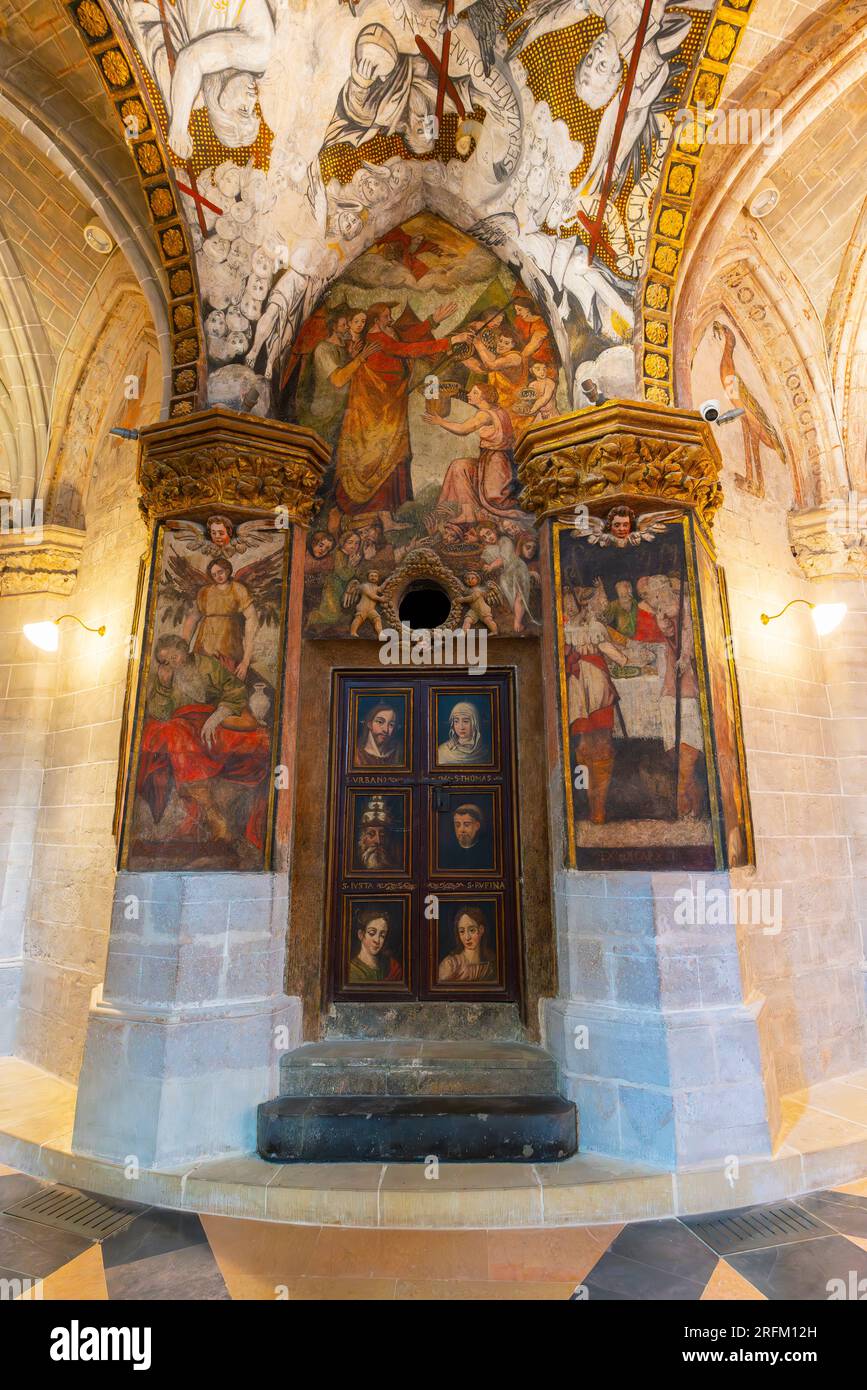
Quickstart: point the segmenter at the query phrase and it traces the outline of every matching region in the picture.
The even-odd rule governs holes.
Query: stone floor
[[[134,1183],[124,1166],[71,1152],[76,1088],[20,1059],[0,1058],[0,1161],[41,1180],[136,1201],[147,1206],[305,1226],[455,1230],[543,1227],[553,1229],[646,1221],[797,1198],[799,1194],[839,1187],[867,1175],[867,1070],[791,1094],[782,1101],[782,1123],[773,1155],[742,1160],[736,1173],[719,1164],[672,1171],[583,1152],[561,1163],[442,1164],[435,1183],[421,1164],[272,1164],[250,1154],[187,1163],[175,1169],[136,1170]]]
[[[747,1208],[710,1227],[699,1218],[540,1230],[392,1231],[274,1223],[141,1206],[130,1225],[100,1243],[8,1214],[6,1209],[35,1191],[52,1186],[0,1166],[0,1282],[0,1297],[84,1301],[181,1300],[570,1300],[827,1300],[836,1287],[850,1290],[867,1277],[867,1179],[785,1203]],[[746,1235],[746,1248],[732,1254],[733,1239]]]

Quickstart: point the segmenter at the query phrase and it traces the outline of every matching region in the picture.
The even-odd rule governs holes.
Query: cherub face
[[[239,196],[241,189],[241,169],[233,161],[226,161],[214,171],[214,183],[221,193],[228,198],[233,198]]]
[[[336,216],[336,225],[338,233],[344,240],[352,240],[359,236],[363,228],[363,224],[359,214],[353,211],[343,210]]]
[[[577,95],[594,111],[606,106],[616,92],[620,83],[622,68],[620,56],[615,41],[607,30],[595,40],[579,67],[575,83]]]
[[[251,296],[245,293],[240,300],[238,304],[238,309],[243,317],[249,322],[253,322],[259,319],[262,313],[262,301]]]
[[[230,242],[225,239],[218,236],[211,236],[204,242],[203,251],[203,255],[211,262],[217,264],[226,261],[230,247]]]
[[[254,271],[248,278],[245,288],[245,294],[250,297],[260,301],[266,297],[268,290],[268,281],[267,277],[257,275]]]
[[[227,329],[231,332],[235,332],[246,333],[249,328],[249,322],[242,312],[238,308],[233,306],[227,311],[225,316]]]
[[[368,578],[369,582],[375,585],[379,583],[380,576],[379,572],[375,570],[370,570],[368,574]]]
[[[234,356],[243,354],[247,351],[248,345],[248,339],[246,334],[239,332],[228,333],[226,341],[227,350]]]
[[[252,262],[252,271],[254,275],[264,278],[267,285],[267,280],[271,272],[272,267],[271,260],[265,251],[260,248],[253,253]]]
[[[497,537],[495,532],[490,527],[481,527],[479,530],[479,539],[485,544],[492,544],[496,543]]]
[[[531,374],[538,380],[544,380],[547,376],[546,366],[540,362],[534,362],[531,366]]]
[[[206,316],[205,325],[206,332],[209,336],[218,337],[223,337],[227,330],[227,319],[224,310],[214,310]]]
[[[236,238],[231,245],[227,257],[227,262],[234,271],[245,273],[249,272],[251,257],[251,248],[242,238]]]

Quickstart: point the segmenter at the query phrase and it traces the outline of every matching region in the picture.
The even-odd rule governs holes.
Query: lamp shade
[[[847,611],[847,604],[842,603],[818,604],[814,605],[811,611],[816,629],[819,635],[825,635],[837,628],[843,619]]]
[[[40,649],[47,651],[57,651],[59,643],[59,633],[57,624],[53,620],[34,623],[23,624],[23,631],[28,640]]]

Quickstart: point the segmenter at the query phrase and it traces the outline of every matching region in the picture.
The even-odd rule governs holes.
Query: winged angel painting
[[[194,868],[227,869],[267,867],[272,778],[281,674],[279,652],[288,534],[262,522],[220,513],[200,520],[172,520],[163,524],[158,550],[157,579],[146,662],[143,708],[139,709],[126,843],[126,863],[129,868]]]
[[[709,19],[714,0],[353,0],[171,0],[117,0],[150,79],[152,97],[173,158],[198,263],[209,361],[211,401],[257,413],[281,415],[281,387],[295,338],[330,284],[363,252],[422,209],[433,210],[492,249],[526,285],[564,344],[568,404],[587,404],[581,386],[589,370],[607,397],[635,394],[632,348],[635,288],[644,261],[652,202],[673,128]]]

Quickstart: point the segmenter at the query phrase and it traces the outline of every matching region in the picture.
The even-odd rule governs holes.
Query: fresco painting
[[[327,293],[296,338],[281,381],[281,408],[286,417],[317,430],[332,446],[332,457],[308,540],[305,573],[305,630],[309,636],[376,636],[383,628],[387,582],[408,560],[431,554],[453,578],[465,628],[480,626],[492,634],[536,635],[540,627],[538,545],[533,519],[519,509],[514,443],[529,423],[548,418],[565,404],[565,383],[553,337],[531,296],[492,253],[426,212],[410,220],[359,258]]]
[[[638,514],[621,504],[580,530],[559,523],[555,532],[564,752],[572,817],[569,825],[572,861],[579,867],[714,867],[715,860],[708,762],[709,736],[703,657],[699,648],[695,585],[688,520],[672,512]]]
[[[740,415],[719,430],[719,445],[736,492],[760,498],[769,497],[787,507],[799,502],[792,489],[796,471],[790,464],[776,409],[771,399],[752,346],[739,324],[720,305],[700,338],[692,367],[692,392],[695,403],[708,399],[718,400],[723,411],[741,411]]]
[[[265,520],[230,512],[161,522],[158,532],[130,774],[122,861],[128,869],[263,869],[269,867],[276,752],[282,678],[282,644],[290,544],[289,534]]]
[[[144,69],[154,110],[169,146],[198,265],[209,360],[211,401],[262,414],[279,414],[282,377],[297,333],[327,288],[355,258],[428,206],[490,248],[524,280],[556,328],[570,405],[588,402],[581,387],[590,365],[606,396],[635,394],[631,341],[635,294],[648,239],[651,203],[671,134],[707,29],[713,0],[694,0],[688,7],[655,0],[647,17],[638,0],[456,0],[448,13],[440,0],[338,0],[288,5],[252,0],[237,6],[205,0],[116,0]],[[390,245],[411,272],[426,256],[420,245],[403,251],[400,231]]]

